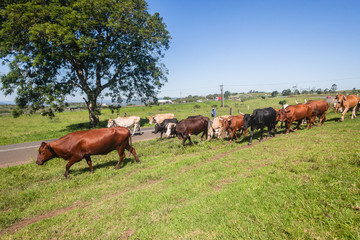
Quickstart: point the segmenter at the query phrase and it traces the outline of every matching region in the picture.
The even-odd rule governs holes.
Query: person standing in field
[[[211,111],[211,117],[214,118],[216,117],[216,109],[215,111],[214,106]]]

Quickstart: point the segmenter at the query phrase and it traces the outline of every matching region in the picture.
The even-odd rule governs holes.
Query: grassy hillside
[[[0,232],[0,239],[47,239],[51,238],[112,239],[215,239],[315,239],[356,239],[360,238],[360,153],[360,118],[351,120],[348,116],[343,123],[338,122],[339,114],[329,113],[328,120],[323,127],[315,127],[311,130],[303,129],[286,135],[281,133],[260,144],[257,135],[251,147],[247,147],[247,139],[228,144],[228,140],[213,140],[209,142],[201,142],[199,137],[194,138],[195,146],[182,147],[179,139],[155,140],[133,144],[142,163],[137,165],[132,157],[126,158],[121,169],[114,170],[118,157],[116,151],[104,156],[93,156],[95,173],[91,175],[85,161],[75,164],[70,171],[71,180],[66,181],[63,176],[66,162],[60,159],[54,159],[39,167],[35,163],[0,169]],[[181,104],[176,111],[181,116],[192,107]],[[257,100],[246,103],[255,108],[265,103]],[[206,104],[194,112],[210,112]],[[278,100],[270,100],[264,104],[276,106]],[[239,108],[247,112],[247,104]]]

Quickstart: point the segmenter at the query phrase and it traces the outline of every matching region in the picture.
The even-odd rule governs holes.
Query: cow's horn
[[[245,114],[239,111],[238,111],[240,115],[245,115]]]

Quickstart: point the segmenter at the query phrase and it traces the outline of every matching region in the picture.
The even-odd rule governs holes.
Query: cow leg
[[[349,109],[349,107],[346,107],[344,111],[342,113],[342,117],[341,115],[340,121],[344,121],[344,117],[346,113]]]
[[[291,127],[294,120],[292,119],[290,120],[286,120],[286,124],[285,124],[287,129],[286,133],[289,133],[291,131],[289,130],[293,131],[295,130],[291,129]]]
[[[116,166],[115,165],[115,169],[119,169],[120,165],[122,161],[125,157],[125,146],[121,145],[117,147],[116,148],[117,152],[118,151],[119,156],[119,160]]]
[[[91,159],[90,156],[86,156],[84,157],[86,161],[89,166],[90,170],[90,173],[94,173],[94,172]]]
[[[191,140],[190,135],[188,138],[191,146],[193,146],[193,142]]]
[[[356,118],[356,111],[357,107],[356,106],[353,108],[352,115],[351,119]]]
[[[75,163],[80,161],[83,158],[80,156],[72,156],[70,160],[69,161],[66,166],[66,170],[64,175],[67,180],[69,175],[69,170],[71,166]]]
[[[253,130],[251,128],[250,133],[250,139],[248,145],[251,145],[252,143],[253,134]]]
[[[258,141],[262,142],[263,140],[263,127],[261,127],[260,130],[260,140]]]
[[[270,136],[270,133],[272,129],[271,126],[268,126],[268,131],[267,138],[271,137]]]
[[[298,122],[297,126],[293,129],[293,131],[297,131],[302,123],[304,121],[302,120],[298,120],[300,121],[296,121]]]
[[[324,112],[321,117],[321,125],[323,125],[326,119],[326,112]]]
[[[189,137],[186,133],[186,135],[181,137],[183,137],[182,141],[183,139],[182,143],[182,146],[184,146],[186,141]],[[191,140],[190,139],[190,141],[191,141]]]
[[[243,131],[243,140],[246,136],[248,131],[248,129],[244,129],[246,130],[242,129]]]
[[[141,162],[138,157],[137,155],[134,147],[130,146],[130,144],[128,143],[125,148],[132,154],[133,154],[134,157],[137,163],[141,163]]]
[[[160,135],[160,140],[162,140],[162,138],[163,132],[161,130]]]
[[[237,137],[236,136],[235,132],[236,134],[236,130],[235,128],[232,132],[232,134],[231,134],[229,143],[231,143],[233,138],[235,137],[233,136]],[[238,139],[236,139],[236,140],[237,140]]]
[[[310,129],[312,128],[312,121],[311,116],[310,118],[306,118],[307,122],[307,127],[305,128]]]

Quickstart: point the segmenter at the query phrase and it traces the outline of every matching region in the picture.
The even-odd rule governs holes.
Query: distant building
[[[166,100],[162,99],[164,100],[158,100],[159,105],[160,104],[164,104],[168,103],[172,104],[174,103],[170,100]]]

